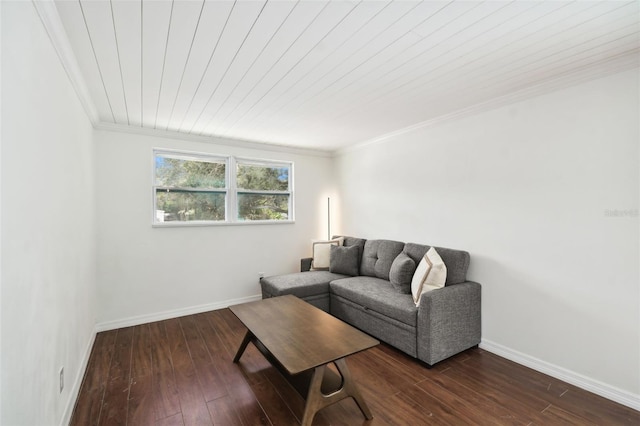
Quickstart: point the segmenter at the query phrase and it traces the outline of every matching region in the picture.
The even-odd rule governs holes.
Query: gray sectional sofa
[[[267,298],[287,294],[293,294],[344,321],[416,358],[420,359],[430,366],[453,355],[479,344],[481,336],[481,285],[465,279],[471,256],[464,251],[435,247],[447,268],[445,287],[422,294],[417,307],[409,290],[409,294],[397,285],[398,275],[396,257],[411,258],[415,268],[430,247],[425,245],[386,240],[367,240],[345,236],[343,246],[358,251],[358,268],[349,275],[328,270],[313,270],[290,274],[266,277],[261,279],[262,298]],[[332,250],[332,269],[342,269],[333,267],[334,255]],[[303,261],[303,265],[308,266],[309,262]]]

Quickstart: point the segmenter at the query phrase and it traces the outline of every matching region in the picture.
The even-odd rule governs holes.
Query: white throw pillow
[[[432,266],[431,262],[427,259],[425,255],[421,260],[418,265],[412,279],[411,284],[411,290],[413,297],[414,303],[418,304],[420,297],[424,280],[430,271]]]
[[[311,268],[315,270],[328,270],[330,266],[330,247],[333,245],[338,246],[342,245],[344,238],[341,237],[336,239],[331,240],[313,241],[312,246],[312,254],[313,258]]]
[[[411,284],[411,290],[415,304],[418,305],[422,294],[423,293],[444,287],[446,281],[447,271],[446,266],[437,252],[435,248],[431,247],[420,262],[413,276]]]

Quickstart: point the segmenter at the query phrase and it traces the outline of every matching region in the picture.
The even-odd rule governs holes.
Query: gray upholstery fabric
[[[379,278],[358,276],[332,281],[330,284],[330,292],[340,296],[362,306],[366,309],[375,311],[387,317],[392,318],[413,327],[416,327],[416,321],[417,309],[414,303],[411,295],[398,293],[387,281]]]
[[[330,264],[329,271],[333,273],[355,276],[359,274],[359,262],[361,255],[361,250],[360,246],[355,245],[351,246],[330,246]]]
[[[470,260],[470,256],[468,252],[464,251],[440,247],[434,247],[447,267],[447,276],[445,285],[455,284],[465,282]],[[413,259],[417,266],[431,246],[412,243],[407,243],[404,247],[403,252]]]
[[[330,314],[330,294],[322,294],[318,295],[309,296],[301,298],[301,299],[314,306]]]
[[[421,297],[418,314],[417,334],[418,358],[431,365],[469,348],[479,344],[481,339],[481,286],[477,283],[468,281],[425,293]]]
[[[347,277],[346,275],[332,273],[328,271],[310,271],[276,276],[265,277],[260,280],[263,296],[273,297],[288,294],[292,294],[301,298],[321,294],[329,294],[329,281]]]
[[[404,253],[400,253],[394,260],[391,266],[389,276],[389,280],[396,291],[406,294],[411,294],[411,282],[416,269],[416,264],[409,256]]]
[[[335,239],[341,237],[344,239],[343,242],[343,246],[359,246],[361,249],[361,254],[364,247],[366,240],[364,239],[354,237],[346,236],[334,236],[333,238]]]
[[[364,250],[361,263],[360,272],[361,275],[380,278],[385,280],[389,280],[389,274],[391,266],[394,260],[402,251],[405,244],[401,242],[388,240],[367,240],[364,245]]]
[[[361,306],[335,294],[331,294],[331,314],[380,340],[385,342],[391,345],[413,357],[417,357],[416,340],[416,328],[380,314],[372,310],[366,309]]]

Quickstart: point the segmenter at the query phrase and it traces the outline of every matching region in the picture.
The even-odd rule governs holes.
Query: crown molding
[[[88,88],[81,72],[74,53],[59,15],[56,8],[53,0],[31,0],[38,14],[67,75],[69,80],[75,91],[90,121],[95,127],[99,120],[99,116],[96,108],[89,94]]]
[[[564,73],[535,85],[531,86],[464,108],[423,121],[410,126],[333,151],[334,157],[338,157],[349,153],[358,151],[376,144],[387,143],[400,136],[417,130],[456,120],[465,117],[474,115],[504,106],[574,86],[589,81],[634,69],[638,69],[640,65],[639,61],[640,49],[635,49],[579,69]]]
[[[264,142],[214,136],[203,136],[184,133],[178,131],[146,128],[110,123],[101,122],[93,125],[96,130],[100,130],[155,137],[212,144],[257,150],[328,158],[333,156],[332,151],[298,147],[287,145]]]

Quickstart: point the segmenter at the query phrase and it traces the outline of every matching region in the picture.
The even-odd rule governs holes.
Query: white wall
[[[3,32],[2,21],[2,7],[0,4],[0,259],[2,258],[2,198],[1,194],[2,182],[2,105],[2,61],[2,38]],[[0,422],[2,419],[2,407],[3,403],[2,398],[2,391],[1,384],[3,381],[3,371],[2,366],[4,365],[2,361],[3,356],[2,345],[2,328],[0,323]],[[2,262],[0,261],[0,321],[2,320]]]
[[[310,255],[311,239],[326,236],[326,198],[331,189],[332,173],[330,158],[251,149],[232,146],[107,131],[96,131],[98,219],[98,264],[100,309],[99,322],[101,328],[111,328],[122,324],[142,322],[184,312],[212,309],[260,295],[258,272],[264,272],[269,275],[298,271],[300,257]],[[294,161],[295,207],[296,222],[292,224],[156,228],[151,227],[152,205],[153,148],[164,148],[290,161]]]
[[[1,2],[2,36],[2,90],[1,225],[0,230],[2,250],[1,269],[2,294],[1,307],[2,349],[1,425],[56,425],[68,415],[75,398],[72,391],[82,378],[83,363],[92,340],[96,309],[95,246],[92,129],[39,18],[32,2]],[[58,377],[60,366],[65,370],[65,390],[60,394]]]
[[[426,127],[342,154],[336,161],[337,185],[341,191],[342,233],[371,238],[387,238],[463,249],[471,252],[470,278],[483,284],[483,345],[575,379],[608,395],[640,406],[640,330],[639,219],[639,106],[638,69],[590,82],[486,112]],[[623,217],[609,216],[614,210],[627,211]]]

